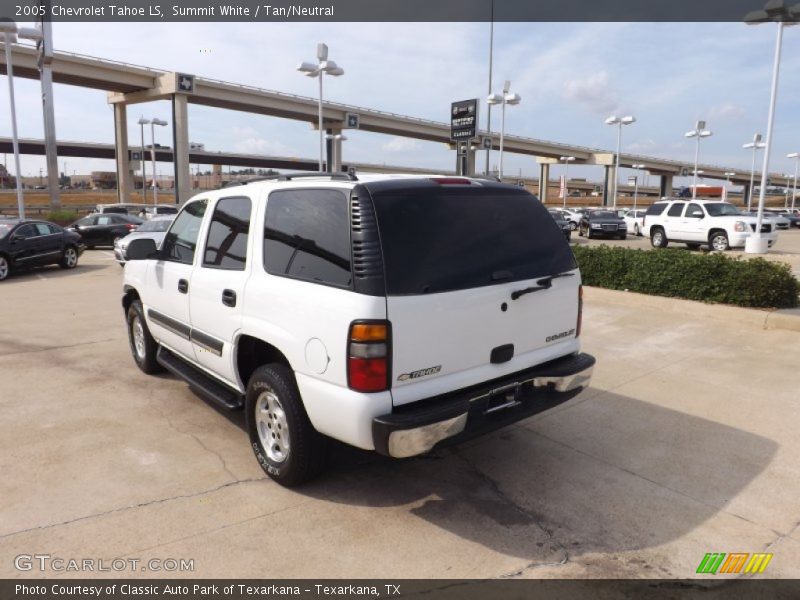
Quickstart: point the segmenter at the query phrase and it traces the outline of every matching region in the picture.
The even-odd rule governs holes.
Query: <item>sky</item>
[[[741,147],[757,132],[765,133],[776,29],[772,24],[751,27],[737,23],[495,23],[494,32],[493,90],[500,91],[506,78],[523,100],[506,111],[506,133],[609,150],[616,145],[616,129],[603,123],[610,114],[633,114],[638,121],[623,130],[622,152],[693,161],[694,141],[683,137],[702,118],[714,135],[702,141],[700,162],[749,172],[752,154]],[[53,24],[55,49],[302,95],[316,98],[317,82],[295,71],[301,61],[314,61],[317,41],[327,42],[331,58],[346,70],[343,77],[326,79],[325,99],[445,122],[451,101],[480,97],[481,125],[485,126],[488,79],[489,23],[169,23]],[[205,150],[316,158],[319,135],[305,123],[189,104],[190,141],[205,144]],[[794,173],[795,163],[785,155],[800,150],[800,27],[786,29],[770,171]],[[455,153],[442,144],[349,130],[343,152],[344,160],[449,170],[455,167]],[[113,113],[104,92],[65,85],[54,86],[56,129],[58,139],[113,143]],[[20,137],[42,138],[42,116],[38,81],[16,79],[18,124]],[[168,101],[130,106],[128,114],[130,141],[140,140],[137,117],[172,119]],[[505,174],[538,177],[538,166],[533,158],[505,153]],[[68,174],[113,169],[112,161],[66,158]],[[0,136],[11,136],[6,81],[0,85]],[[30,176],[46,166],[44,157],[22,156],[22,173]],[[570,176],[600,181],[602,168],[571,166]],[[170,126],[156,130],[156,142],[172,146]],[[170,175],[172,165],[163,163],[158,172]],[[485,153],[480,152],[476,164],[483,169]],[[494,110],[493,130],[499,125],[499,111]],[[555,178],[563,167],[555,165],[550,174]]]

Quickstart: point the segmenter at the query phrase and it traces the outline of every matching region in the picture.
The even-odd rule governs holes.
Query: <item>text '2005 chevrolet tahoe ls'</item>
[[[557,225],[537,198],[517,187],[473,178],[436,177],[316,175],[279,176],[200,194],[186,202],[158,248],[153,240],[136,240],[128,246],[123,301],[133,359],[145,374],[168,369],[209,400],[231,409],[244,409],[251,444],[264,471],[283,485],[297,485],[318,474],[324,465],[328,437],[396,458],[424,454],[444,440],[458,440],[506,425],[564,402],[588,385],[595,360],[580,350],[582,287],[574,256]]]

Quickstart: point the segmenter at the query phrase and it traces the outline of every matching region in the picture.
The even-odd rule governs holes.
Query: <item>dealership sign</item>
[[[476,137],[478,113],[478,100],[475,99],[460,101],[451,103],[451,140],[460,141],[458,140],[469,141]]]

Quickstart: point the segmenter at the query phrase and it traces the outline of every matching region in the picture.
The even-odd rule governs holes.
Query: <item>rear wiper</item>
[[[511,299],[515,300],[526,294],[552,288],[552,280],[557,278],[573,276],[574,272],[564,272],[539,279],[536,283],[536,285],[520,290],[516,290],[511,293]]]

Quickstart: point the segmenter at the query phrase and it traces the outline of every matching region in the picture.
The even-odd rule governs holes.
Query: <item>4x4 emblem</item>
[[[430,375],[435,374],[441,371],[441,365],[437,366],[415,371],[410,373],[405,373],[398,376],[397,381],[405,381],[409,379],[414,379]]]

